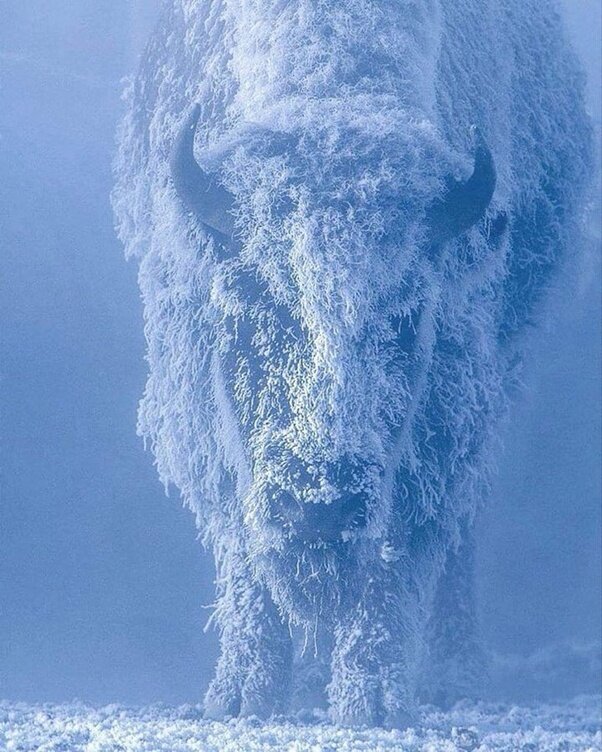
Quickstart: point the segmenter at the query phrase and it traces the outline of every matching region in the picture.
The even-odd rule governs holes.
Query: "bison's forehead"
[[[314,246],[306,237],[294,240],[278,254],[272,246],[262,254],[249,252],[241,254],[246,257],[227,260],[215,266],[211,287],[211,302],[227,319],[233,321],[252,321],[253,325],[275,339],[289,333],[299,341],[311,338],[315,347],[321,339],[333,356],[347,346],[356,349],[371,339],[387,338],[392,317],[401,317],[416,312],[433,293],[433,263],[429,253],[419,248],[393,246],[389,249],[375,248],[367,241],[358,248],[337,238],[332,244],[321,242]]]
[[[406,123],[402,130],[400,117],[397,132],[370,136],[349,125],[301,134],[284,141],[269,134],[239,146],[219,164],[224,183],[235,198],[235,213],[239,245],[235,260],[254,272],[278,301],[296,309],[309,326],[328,316],[342,327],[364,325],[393,298],[405,306],[419,284],[424,284],[434,258],[426,236],[425,214],[434,197],[441,193],[444,175],[450,171],[451,156],[443,150],[430,123]],[[235,264],[222,268],[217,278],[227,283],[240,275]]]

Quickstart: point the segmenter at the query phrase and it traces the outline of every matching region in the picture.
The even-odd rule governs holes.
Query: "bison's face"
[[[430,327],[428,304],[419,285],[399,290],[396,284],[383,285],[387,265],[381,256],[365,260],[375,277],[363,272],[355,290],[356,310],[344,305],[349,289],[340,278],[341,290],[324,290],[310,272],[304,276],[305,286],[296,280],[295,264],[288,265],[287,293],[263,280],[261,270],[238,259],[220,261],[213,282],[213,301],[216,312],[214,366],[216,397],[224,430],[236,437],[233,460],[244,465],[239,475],[242,517],[248,533],[250,553],[274,590],[295,581],[299,587],[282,600],[320,600],[361,582],[363,573],[357,569],[357,562],[378,554],[391,530],[393,477],[399,464],[403,431],[421,373],[429,359],[422,330]],[[332,279],[352,272],[332,262]],[[324,310],[325,300],[334,308]]]
[[[191,153],[198,111],[184,128],[172,161],[175,187],[213,237],[216,261],[210,293],[215,314],[213,365],[215,398],[229,466],[237,477],[242,521],[247,531],[250,556],[280,603],[292,612],[307,613],[308,603],[323,608],[324,599],[342,598],[362,583],[366,558],[383,555],[395,518],[394,491],[401,464],[413,460],[404,454],[404,433],[420,399],[433,348],[433,311],[437,297],[435,244],[443,244],[450,233],[461,231],[481,216],[493,193],[494,175],[489,152],[481,145],[474,174],[467,184],[451,184],[446,201],[456,213],[447,214],[444,202],[417,210],[410,200],[391,209],[395,197],[363,186],[364,200],[357,201],[358,181],[350,180],[348,162],[318,182],[307,163],[282,180],[280,190],[259,189],[243,212],[249,219],[238,236],[228,211],[234,199],[198,168]]]

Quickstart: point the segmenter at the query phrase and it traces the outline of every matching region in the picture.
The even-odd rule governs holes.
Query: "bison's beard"
[[[251,547],[251,559],[258,578],[265,584],[279,610],[294,624],[312,627],[317,620],[326,621],[350,607],[358,598],[364,585],[364,573],[370,569],[368,561],[375,553],[375,542],[366,540],[342,541],[323,543],[309,543],[300,539],[282,538],[277,545],[262,546],[256,542]]]

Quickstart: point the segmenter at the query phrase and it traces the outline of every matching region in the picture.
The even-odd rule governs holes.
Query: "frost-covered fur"
[[[268,714],[285,709],[292,695],[301,703],[327,697],[332,717],[340,722],[403,725],[413,712],[420,674],[436,678],[422,689],[426,696],[448,700],[471,691],[481,671],[472,597],[472,521],[486,493],[496,430],[513,377],[520,337],[553,273],[573,248],[589,156],[589,130],[582,111],[581,82],[552,2],[525,0],[171,0],[129,92],[128,111],[120,131],[114,206],[127,253],[140,261],[150,375],[139,415],[139,431],[152,445],[161,479],[178,487],[215,555],[222,654],[205,702],[208,715]],[[197,159],[236,199],[236,243],[225,242],[182,206],[168,167],[174,141],[195,102],[202,107],[195,147]],[[446,192],[448,178],[465,179],[473,168],[475,125],[491,151],[497,171],[496,192],[482,221],[455,239],[435,243],[428,228],[429,206]]]

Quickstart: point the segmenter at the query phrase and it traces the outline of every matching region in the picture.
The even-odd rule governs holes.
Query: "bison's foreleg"
[[[474,591],[474,561],[475,555],[474,534],[471,526],[465,525],[462,531],[460,547],[448,551],[444,570],[439,578],[427,631],[427,656],[423,670],[421,697],[425,700],[446,707],[451,705],[458,699],[475,696],[481,688],[486,675],[484,653],[479,633]]]
[[[292,648],[288,629],[283,623],[267,591],[252,575],[243,552],[229,550],[218,562],[218,582],[219,594],[216,616],[220,631],[221,654],[217,665],[216,672],[205,697],[205,712],[207,717],[218,719],[240,715],[256,715],[263,718],[285,710],[289,700],[291,676]]]
[[[345,725],[384,725],[394,727],[405,727],[415,718],[415,689],[417,649],[417,623],[419,611],[417,601],[406,586],[396,566],[383,565],[380,572],[372,579],[363,598],[352,611],[336,628],[332,665],[332,680],[328,690],[332,719]]]

